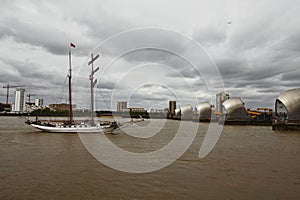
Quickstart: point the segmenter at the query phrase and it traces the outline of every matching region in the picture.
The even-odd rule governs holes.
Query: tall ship
[[[116,121],[108,122],[101,122],[95,123],[94,116],[94,87],[97,83],[97,79],[94,80],[94,75],[99,69],[99,67],[94,70],[94,62],[100,55],[93,56],[95,55],[91,54],[91,59],[88,63],[91,67],[91,71],[89,79],[90,81],[90,91],[91,111],[91,119],[82,121],[74,121],[73,117],[72,98],[72,71],[71,48],[76,46],[72,43],[70,43],[69,54],[69,66],[68,79],[69,113],[68,120],[63,122],[43,122],[37,119],[37,117],[35,121],[27,120],[26,123],[39,130],[47,132],[60,133],[90,133],[94,132],[99,133],[109,133],[119,127]]]

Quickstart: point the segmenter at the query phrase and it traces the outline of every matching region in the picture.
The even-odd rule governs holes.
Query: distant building
[[[34,102],[32,103],[27,102],[26,105],[26,112],[31,112],[38,109],[42,109],[43,107],[43,99],[36,98]]]
[[[11,110],[11,104],[6,104],[0,103],[0,112],[10,112]]]
[[[126,110],[127,110],[127,102],[118,102],[117,105],[117,110],[118,112],[122,112]]]
[[[150,110],[150,113],[167,113],[168,112],[168,108],[163,109],[153,108]]]
[[[13,111],[17,112],[21,112],[25,111],[25,89],[17,88],[15,92],[15,100],[14,109]]]
[[[146,110],[143,108],[128,108],[130,112],[143,112]]]
[[[69,111],[70,109],[70,104],[49,104],[49,108],[56,111]],[[73,105],[72,103],[72,109],[76,109],[76,105]]]
[[[224,113],[223,112],[223,102],[224,102],[230,98],[229,94],[226,94],[224,91],[216,95],[216,112]]]
[[[272,118],[273,110],[269,108],[257,108],[256,110],[247,108],[247,111],[250,116],[250,121],[251,119],[252,124],[266,124],[268,125],[272,123]]]
[[[43,99],[36,98],[35,101],[35,106],[40,107],[44,106],[43,105]]]
[[[173,116],[175,115],[176,105],[176,101],[169,101],[169,114]]]

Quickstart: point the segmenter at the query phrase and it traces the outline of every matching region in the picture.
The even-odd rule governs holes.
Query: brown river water
[[[27,125],[23,117],[0,117],[0,184],[1,190],[0,199],[300,199],[300,132],[273,132],[269,126],[225,126],[218,142],[210,154],[203,159],[199,159],[198,155],[208,124],[202,124],[193,143],[189,148],[180,158],[170,165],[157,171],[139,174],[122,172],[108,167],[95,159],[86,149],[77,134],[57,134],[40,132]],[[125,149],[135,152],[151,151],[160,148],[171,140],[177,127],[175,121],[168,121],[168,125],[159,134],[147,139],[136,139],[120,131],[117,135],[107,135],[112,142]],[[148,122],[142,122],[146,126]]]

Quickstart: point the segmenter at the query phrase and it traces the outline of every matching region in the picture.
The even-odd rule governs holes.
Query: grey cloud
[[[299,79],[300,75],[299,66],[300,36],[297,3],[278,1],[271,6],[264,2],[260,4],[240,8],[241,3],[230,4],[233,14],[233,24],[217,26],[214,22],[224,20],[225,11],[218,13],[205,25],[197,20],[201,13],[195,15],[195,21],[189,22],[190,26],[184,27],[175,23],[171,25],[164,15],[150,16],[152,23],[144,23],[148,20],[134,12],[140,7],[127,8],[130,14],[107,6],[106,2],[73,2],[57,1],[48,3],[32,2],[37,19],[31,21],[34,12],[26,12],[26,3],[24,9],[20,9],[16,2],[3,1],[0,8],[2,15],[0,19],[0,43],[11,37],[19,46],[38,46],[37,51],[49,51],[49,59],[54,58],[53,54],[60,55],[67,55],[68,43],[72,41],[77,45],[74,55],[78,60],[82,55],[87,55],[89,51],[110,36],[129,29],[150,25],[165,27],[171,27],[180,32],[191,33],[192,37],[203,45],[216,63],[223,78],[226,89],[234,96],[241,96],[245,102],[253,105],[258,104],[273,104],[273,100],[281,91],[300,86]],[[176,89],[187,99],[191,96],[189,91],[182,82],[182,76],[189,80],[196,91],[205,90],[205,85],[200,74],[210,68],[208,62],[201,63],[203,55],[198,55],[183,38],[165,34],[153,29],[141,29],[140,33],[135,32],[109,40],[94,50],[105,57],[115,58],[121,56],[117,67],[107,72],[106,80],[99,79],[97,89],[107,99],[117,83],[116,76],[120,76],[133,66],[150,63],[157,63],[168,66],[169,70],[162,71],[158,68],[150,72],[159,74],[166,80],[165,85]],[[28,85],[30,91],[41,94],[52,101],[64,79],[64,73],[58,72],[53,75],[49,65],[34,60],[36,55],[32,55],[30,60],[25,56],[18,59],[12,57],[8,58],[0,58],[3,65],[1,69],[0,81],[4,83]],[[135,96],[140,103],[153,101],[165,102],[167,97],[160,92],[148,97],[145,93]],[[120,100],[131,92],[127,90],[135,81],[129,78],[124,85],[118,86],[120,93],[116,94]],[[190,54],[200,63],[197,70],[179,56]],[[84,74],[77,81],[78,90],[88,89],[88,74]],[[144,90],[152,91],[158,86],[148,84],[143,86]],[[148,75],[136,73],[136,78],[143,79]],[[173,13],[169,14],[175,21],[179,18]],[[6,52],[7,46],[0,47],[0,52]],[[203,78],[214,80],[216,76],[211,75]],[[154,9],[158,5],[154,5],[146,9]],[[50,19],[55,12],[58,16]],[[126,3],[118,3],[126,8]],[[175,53],[164,49],[173,49]],[[10,70],[1,70],[6,66]],[[166,48],[151,48],[158,46]],[[136,50],[137,46],[144,48]],[[215,87],[222,89],[219,85]],[[260,99],[255,103],[256,98]],[[171,9],[173,4],[169,4]]]
[[[22,62],[22,61],[13,60],[1,58],[2,62],[6,63],[7,67],[9,67],[15,73],[11,75],[5,74],[0,76],[0,81],[4,83],[8,83],[11,85],[22,85],[26,90],[27,94],[29,93],[33,94],[37,94],[39,98],[44,98],[46,103],[56,102],[58,97],[57,92],[61,90],[62,82],[64,80],[63,75],[58,73],[54,74],[50,71],[46,71],[41,68],[38,64],[33,62],[27,61]],[[12,101],[12,97],[10,97],[10,101]],[[13,97],[13,94],[9,95]]]
[[[245,69],[246,67],[244,63],[239,59],[234,59],[230,58],[224,59],[224,58],[222,59],[216,59],[215,62],[224,80],[225,79],[231,79],[237,77],[239,77],[245,73],[246,69]]]
[[[122,56],[124,60],[125,59],[131,62],[138,61],[153,61],[153,62],[157,61],[168,60],[170,56],[179,56],[185,51],[187,47],[185,42],[185,38],[179,34],[175,34],[172,32],[167,30],[156,28],[140,28],[126,32],[109,39],[102,44],[99,48],[99,50],[102,54],[117,58],[118,56]]]
[[[90,11],[88,15],[86,13],[79,15],[74,15],[70,16],[71,20],[77,23],[81,26],[87,28],[86,34],[90,37],[94,38],[95,39],[99,42],[105,38],[108,38],[113,35],[118,33],[130,29],[128,28],[133,28],[133,25],[127,21],[123,19],[109,14],[103,9],[99,6],[96,6],[97,10],[95,11],[96,10]]]
[[[134,101],[138,101],[142,100],[145,101],[143,100],[150,101],[167,101],[169,98],[166,96],[165,96],[158,94],[152,94],[151,96],[145,95],[135,95],[131,97],[131,101],[133,102]]]
[[[278,93],[283,90],[281,89],[283,88],[277,87],[271,87],[267,89],[258,89],[257,92],[265,94],[266,93],[270,93],[275,94],[273,93]]]
[[[112,90],[116,87],[116,83],[115,82],[102,79],[102,80],[99,81],[97,85],[97,89],[98,88],[102,90]],[[119,90],[120,86],[118,86],[118,88]]]
[[[50,52],[56,54],[66,54],[68,45],[65,41],[70,41],[70,39],[66,33],[47,24],[42,24],[38,25],[27,22],[11,17],[12,18],[1,18],[1,31],[0,36],[3,37],[5,36],[14,38],[16,41],[21,42],[27,43],[36,46],[40,46],[46,49]]]
[[[176,71],[171,71],[167,76],[175,78],[191,78],[200,77],[200,75],[198,71],[194,68],[190,67],[185,67],[187,68],[180,69],[179,71],[175,72]]]
[[[300,86],[300,80],[296,80],[298,81],[288,81],[281,83],[281,85],[286,87],[286,89],[293,88],[299,88]]]
[[[284,71],[281,75],[281,80],[286,81],[294,81],[292,80],[299,81],[300,79],[300,69],[296,70],[293,70],[285,72]],[[300,64],[299,65],[300,67]]]
[[[52,80],[51,83],[57,83],[57,80],[63,80],[63,76],[61,74],[57,74],[49,73],[51,70],[51,66],[50,69],[46,71],[41,68],[42,67],[37,65],[39,64],[29,61],[20,61],[2,58],[1,60],[5,63],[9,65],[15,72],[15,75],[21,77],[22,79],[31,80],[33,83],[33,80],[40,80],[42,83],[44,79],[45,80]]]
[[[227,37],[226,32],[219,29],[208,27],[195,31],[193,34],[193,38],[201,44],[205,46],[219,45],[217,44],[225,41]]]
[[[287,38],[284,42],[284,44],[282,45],[285,50],[290,51],[296,51],[294,52],[299,53],[300,51],[300,30],[299,30],[295,33],[293,33],[289,36]]]

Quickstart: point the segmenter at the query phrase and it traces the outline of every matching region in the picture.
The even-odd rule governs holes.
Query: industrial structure
[[[257,108],[256,110],[252,109],[247,109],[247,111],[250,116],[250,121],[251,125],[272,125],[273,109],[265,108]]]
[[[169,101],[169,111],[168,116],[169,118],[173,118],[175,115],[176,105],[176,101]]]
[[[273,129],[276,130],[300,130],[300,88],[298,88],[294,89],[288,90],[284,92],[276,99],[275,104],[275,112],[273,124]]]
[[[38,107],[42,107],[43,105],[43,99],[37,98],[36,97],[34,104],[35,102],[35,106]]]
[[[8,84],[5,86],[3,86],[4,89],[5,87],[7,91],[6,92],[6,104],[9,104],[9,88],[15,88],[24,87],[20,85],[13,85],[13,86]]]
[[[247,112],[241,99],[242,98],[236,97],[235,98],[231,98],[227,100],[223,103],[224,110],[225,112],[225,124],[250,124],[250,116],[248,112]]]
[[[196,106],[196,114],[197,120],[198,118],[200,122],[209,122],[211,119],[212,112],[212,108],[210,104],[208,102],[204,102],[199,104]]]
[[[229,94],[226,94],[224,91],[216,95],[216,110],[214,111],[221,113],[223,113],[224,109],[223,111],[223,103],[230,98]]]
[[[176,109],[175,110],[175,116],[174,114],[173,118],[183,120],[193,120],[194,116],[193,107],[190,105],[185,105],[187,106],[183,106],[179,109],[180,108]]]

